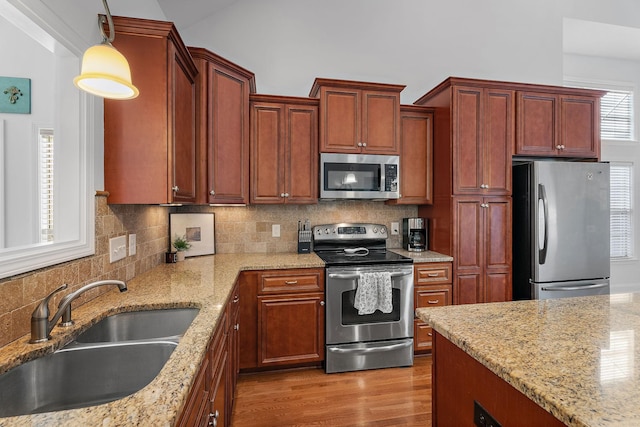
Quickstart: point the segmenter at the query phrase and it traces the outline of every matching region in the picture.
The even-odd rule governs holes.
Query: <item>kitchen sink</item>
[[[0,417],[32,414],[85,407],[110,402],[134,393],[147,385],[155,378],[167,361],[177,345],[175,341],[159,341],[151,341],[97,344],[82,346],[70,346],[48,355],[25,363],[0,376]]]
[[[76,338],[76,343],[119,342],[138,340],[179,337],[185,332],[199,312],[198,308],[178,308],[176,309],[162,309],[121,313],[107,317],[91,327]]]

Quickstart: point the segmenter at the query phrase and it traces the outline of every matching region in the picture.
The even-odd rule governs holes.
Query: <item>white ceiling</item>
[[[640,61],[640,29],[589,21],[565,18],[563,21],[563,52],[584,55],[605,57],[629,60]]]
[[[217,12],[238,0],[157,0],[160,6],[168,20],[174,22],[178,29],[189,27],[193,24]]]

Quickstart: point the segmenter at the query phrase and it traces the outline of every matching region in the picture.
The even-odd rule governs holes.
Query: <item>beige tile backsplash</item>
[[[169,243],[169,212],[215,212],[215,245],[217,253],[252,253],[297,252],[297,221],[309,218],[311,225],[341,222],[366,222],[379,223],[390,227],[391,222],[401,222],[403,217],[417,216],[417,206],[388,206],[381,202],[354,201],[323,202],[316,205],[273,205],[238,207],[184,207],[174,208],[140,205],[107,205],[105,196],[97,196],[95,200],[96,206],[96,253],[92,256],[0,280],[0,347],[28,333],[30,326],[30,316],[37,303],[54,289],[64,283],[68,283],[71,291],[93,281],[107,279],[129,280],[163,262]],[[135,233],[137,241],[137,254],[111,264],[108,255],[108,238]],[[110,290],[109,288],[97,288],[88,292],[75,303],[82,304]],[[390,236],[386,246],[393,248],[401,247],[401,236]],[[282,237],[274,238],[271,231],[273,224],[280,224]],[[51,307],[59,301],[60,295],[55,298]]]

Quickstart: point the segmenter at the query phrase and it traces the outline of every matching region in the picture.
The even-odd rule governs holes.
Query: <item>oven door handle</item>
[[[327,349],[334,353],[365,354],[384,352],[409,347],[413,345],[413,341],[410,339],[401,343],[391,344],[382,346],[363,348],[351,348],[331,347]]]
[[[330,273],[328,278],[340,279],[349,280],[354,279],[358,279],[361,277],[360,274],[356,274],[334,273]],[[412,274],[412,270],[407,272],[394,272],[390,273],[392,278],[395,277],[400,277],[407,276]]]

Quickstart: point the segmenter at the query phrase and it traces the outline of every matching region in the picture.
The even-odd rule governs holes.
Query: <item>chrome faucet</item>
[[[51,331],[58,321],[62,316],[61,326],[69,326],[73,324],[71,317],[71,302],[88,290],[103,285],[117,285],[121,293],[127,290],[127,286],[123,281],[113,280],[103,280],[94,282],[86,285],[62,298],[58,306],[58,310],[49,322],[49,309],[48,305],[49,301],[53,295],[68,288],[68,284],[63,285],[46,296],[36,308],[32,314],[31,319],[31,336],[30,343],[34,343],[43,342],[49,340]]]

